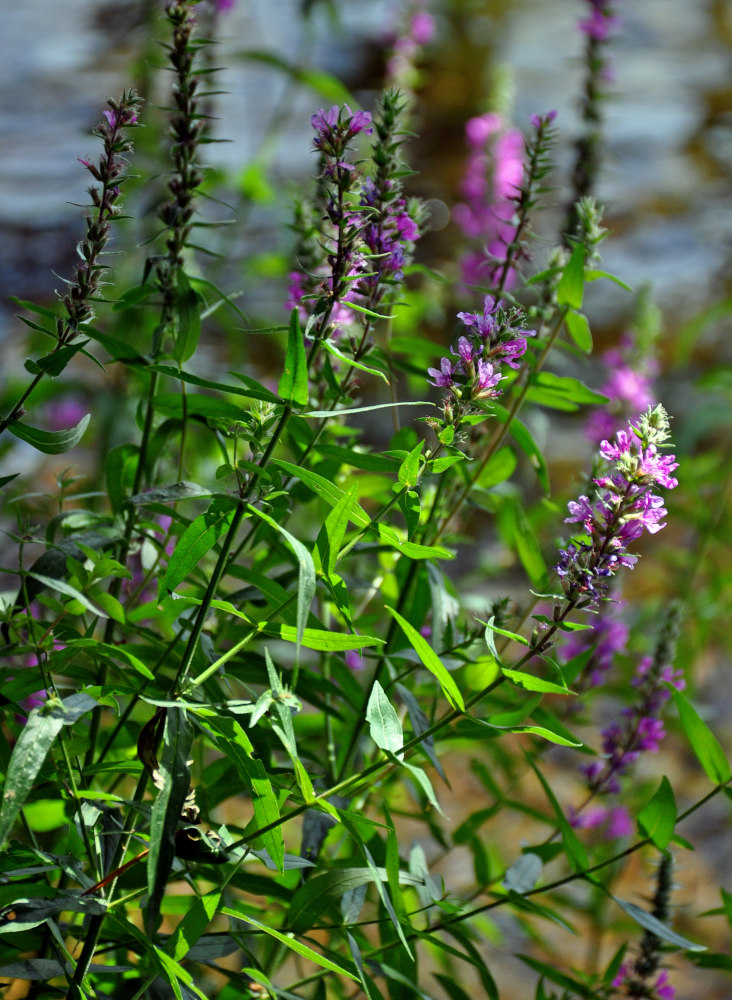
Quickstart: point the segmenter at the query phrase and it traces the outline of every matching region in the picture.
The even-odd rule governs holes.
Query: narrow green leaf
[[[83,435],[89,423],[91,414],[86,414],[76,426],[67,430],[53,431],[46,431],[15,420],[10,421],[7,428],[15,437],[29,444],[37,450],[45,454],[58,454],[68,451],[78,443]]]
[[[398,474],[398,481],[400,485],[411,489],[418,484],[421,464],[421,455],[424,448],[425,441],[420,441],[408,454],[401,465]]]
[[[97,707],[97,702],[87,694],[79,693],[59,701],[54,698],[31,711],[14,747],[7,770],[0,810],[0,847],[4,844],[55,739],[63,726],[73,725],[82,715]]]
[[[285,641],[296,642],[306,648],[321,651],[343,651],[359,649],[384,644],[385,639],[357,634],[340,633],[312,628],[304,628],[301,635],[295,627],[287,625],[281,625],[272,629],[264,628],[262,633],[277,635]]]
[[[363,407],[346,407],[330,410],[323,410],[309,411],[301,414],[301,417],[322,419],[340,416],[346,414],[354,414],[406,406],[424,406],[433,407],[436,405],[429,401],[403,401],[405,402],[377,404]]]
[[[370,733],[373,740],[381,749],[395,753],[403,747],[403,731],[397,712],[390,703],[379,682],[375,680],[369,699],[366,712],[366,720],[370,727]]]
[[[579,747],[584,745],[567,734],[557,732],[544,726],[528,725],[498,725],[489,720],[485,721],[471,715],[469,717],[472,722],[480,725],[514,734],[527,734],[537,736],[557,745]]]
[[[250,793],[254,812],[253,823],[256,828],[262,828],[278,822],[280,818],[279,804],[263,762],[254,754],[254,747],[245,731],[235,719],[221,715],[206,721],[206,726],[213,731],[212,739],[221,753],[231,760]],[[261,836],[261,841],[280,874],[284,871],[285,854],[282,826],[276,826]]]
[[[63,371],[75,354],[82,350],[89,342],[88,338],[87,340],[81,340],[52,352],[43,357],[32,362],[36,369],[43,372],[51,377],[57,377]]]
[[[321,561],[328,575],[332,576],[335,572],[338,554],[342,546],[352,509],[356,501],[357,487],[354,483],[348,491],[339,499],[326,518],[322,531],[319,535],[317,546],[321,557]]]
[[[594,281],[603,278],[609,280],[625,290],[629,292],[634,291],[632,287],[613,274],[603,270],[593,269],[588,269],[585,273],[585,281]]]
[[[381,379],[389,386],[389,382],[387,376],[383,371],[366,365],[353,359],[340,350],[336,343],[330,339],[326,339],[321,342],[324,349],[329,353],[336,357],[345,365],[365,372],[373,376]]]
[[[147,864],[148,902],[146,914],[146,926],[149,934],[153,935],[159,923],[160,908],[175,854],[175,833],[180,823],[181,815],[190,784],[188,760],[192,737],[192,728],[183,710],[174,708],[166,709],[159,768],[162,784],[153,802],[150,831],[150,844]]]
[[[283,536],[294,552],[298,565],[297,633],[296,641],[299,647],[302,643],[311,604],[316,588],[316,573],[311,553],[300,541],[268,515],[251,505],[247,505],[248,511],[263,520]]]
[[[540,876],[542,867],[542,859],[535,854],[529,852],[520,856],[507,870],[502,881],[503,887],[508,891],[513,891],[519,894],[525,894],[534,888]]]
[[[452,707],[460,711],[464,711],[464,701],[461,693],[454,679],[444,666],[426,639],[398,612],[387,605],[386,610],[396,619],[422,663],[437,679],[445,696]]]
[[[573,829],[569,824],[555,795],[538,767],[534,761],[531,754],[527,752],[525,756],[529,764],[536,775],[554,812],[558,827],[561,834],[567,858],[575,871],[584,871],[588,866],[588,860],[586,852]]]
[[[194,519],[181,536],[169,561],[159,587],[158,600],[162,599],[169,592],[173,592],[180,583],[185,580],[200,561],[214,546],[219,538],[228,530],[234,516],[235,504],[232,500],[214,499],[206,512]]]
[[[177,962],[184,958],[201,937],[216,914],[221,896],[221,890],[214,890],[201,897],[198,897],[178,925],[166,944],[165,951]]]
[[[298,406],[306,406],[309,398],[307,360],[302,333],[300,327],[297,306],[291,313],[286,353],[283,373],[278,384],[278,394],[284,400]]]
[[[43,585],[43,587],[57,590],[57,591],[78,601],[84,607],[92,613],[100,617],[108,617],[107,613],[92,602],[89,598],[76,588],[61,579],[48,577],[34,572],[29,572],[29,576]]]
[[[593,348],[593,340],[588,320],[584,314],[571,310],[569,311],[565,319],[566,325],[569,333],[576,346],[585,353],[590,354]]]
[[[571,695],[576,693],[566,687],[556,684],[526,673],[506,668],[502,668],[503,675],[516,685],[530,691],[546,693],[550,693],[566,695]]]
[[[650,837],[655,846],[664,851],[673,837],[677,814],[677,809],[673,790],[667,778],[663,776],[659,787],[651,799],[636,818],[642,835]]]
[[[192,482],[181,481],[168,486],[156,488],[129,498],[129,502],[135,505],[144,505],[154,503],[176,502],[183,499],[210,497],[212,491]]]
[[[584,281],[584,263],[585,251],[582,244],[578,243],[574,248],[557,287],[557,303],[561,306],[565,305],[578,310],[582,308]]]
[[[695,952],[707,951],[706,946],[694,942],[678,934],[651,914],[632,903],[610,894],[612,899],[635,921],[641,926],[663,940],[676,947]]]
[[[191,285],[183,269],[178,269],[176,296],[177,327],[173,355],[179,364],[183,364],[192,357],[197,348],[201,332],[201,311],[202,297]]]
[[[347,969],[323,956],[296,939],[292,934],[285,934],[269,926],[258,921],[245,910],[245,905],[237,902],[231,906],[223,907],[220,912],[224,914],[243,921],[274,938],[300,956],[330,971],[346,976],[357,983],[359,979]]]
[[[153,405],[157,412],[179,420],[189,417],[198,417],[204,420],[227,420],[235,422],[241,421],[245,415],[241,408],[232,403],[212,395],[193,393],[188,393],[184,399],[180,393],[161,393],[153,396]]]
[[[362,885],[374,882],[374,872],[367,867],[338,868],[310,878],[297,889],[292,898],[286,922],[293,932],[301,934],[317,923],[321,914],[345,894]],[[421,880],[415,876],[405,872],[399,872],[399,883],[412,886],[420,884]],[[381,881],[388,881],[386,868],[377,868],[376,871]]]
[[[688,740],[702,767],[710,781],[716,784],[726,784],[732,776],[732,771],[722,748],[717,739],[689,701],[681,692],[675,691],[673,695],[674,701],[679,712],[681,723]]]
[[[231,372],[236,377],[245,382],[247,389],[203,378],[168,365],[160,364],[146,366],[148,371],[159,373],[190,384],[248,398],[252,398],[274,403],[278,402],[278,397],[250,377]]]

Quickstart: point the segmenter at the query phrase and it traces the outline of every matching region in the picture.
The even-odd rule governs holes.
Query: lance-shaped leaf
[[[86,414],[74,427],[65,430],[55,431],[46,431],[42,429],[36,428],[17,420],[11,420],[8,424],[8,430],[17,438],[29,444],[39,451],[46,454],[58,454],[68,451],[78,443],[83,435],[90,420],[90,414]]]
[[[387,605],[386,610],[396,619],[422,663],[437,679],[445,696],[454,709],[464,711],[464,701],[455,681],[425,638],[398,612]]]
[[[308,959],[321,967],[345,976],[358,983],[357,977],[347,969],[318,953],[289,934],[283,933],[255,919],[249,912],[245,904],[238,902],[226,907],[222,907],[221,912],[236,919],[244,921],[262,932],[271,936],[285,946],[304,958]]]
[[[169,708],[165,710],[165,720],[159,769],[162,786],[157,793],[152,810],[150,834],[150,849],[147,868],[149,897],[146,918],[148,932],[153,935],[159,922],[160,907],[175,854],[175,833],[179,825],[183,808],[189,789],[190,779],[187,761],[192,740],[192,730],[183,709]]]
[[[297,406],[306,406],[309,398],[308,385],[307,358],[299,322],[298,310],[295,306],[291,313],[284,369],[278,385],[278,394],[284,400]]]
[[[334,906],[335,901],[348,892],[360,886],[375,882],[374,871],[368,867],[348,867],[335,869],[310,879],[298,888],[292,898],[288,915],[287,924],[296,933],[303,933],[315,924],[323,911]],[[414,875],[406,872],[399,872],[399,883],[413,886],[422,885],[422,880]],[[374,870],[379,880],[383,882],[389,881],[386,868],[379,867]]]
[[[201,296],[191,285],[186,275],[182,269],[178,269],[177,280],[177,294],[176,299],[177,327],[173,352],[175,359],[181,364],[190,359],[196,350],[201,332],[201,305],[203,300]]]
[[[7,771],[0,811],[0,847],[5,842],[43,764],[53,742],[63,726],[71,725],[83,715],[97,706],[97,702],[87,694],[79,693],[60,701],[52,699],[31,711],[27,721],[13,749]]]
[[[582,307],[584,283],[584,265],[585,249],[581,243],[577,243],[565,268],[557,287],[557,301],[559,305],[566,305],[578,310]]]
[[[615,896],[610,896],[628,915],[645,929],[665,941],[679,948],[696,952],[707,951],[706,946],[694,942],[678,934],[651,914],[632,903]]]
[[[180,500],[199,497],[211,497],[211,491],[193,482],[181,481],[170,485],[150,490],[141,494],[137,494],[129,498],[129,502],[136,505],[144,505],[154,503],[176,502]]]
[[[692,748],[710,781],[716,784],[724,784],[729,781],[732,774],[729,764],[722,748],[714,735],[685,696],[678,691],[672,695],[679,713],[682,726]]]
[[[235,504],[232,500],[214,499],[206,512],[196,517],[186,529],[178,542],[169,562],[159,588],[159,599],[163,598],[169,591],[173,591],[184,580],[203,557],[212,549],[216,542],[228,529],[234,516]]]
[[[397,712],[390,703],[384,691],[379,682],[375,680],[369,699],[366,712],[366,720],[370,727],[370,734],[375,743],[382,749],[396,754],[403,746],[403,731]]]
[[[638,826],[643,835],[650,837],[654,845],[664,851],[673,837],[677,814],[677,809],[673,790],[668,779],[664,776],[659,787],[651,799],[637,817]]]
[[[298,653],[303,637],[311,603],[316,590],[316,578],[315,569],[312,557],[306,546],[268,515],[248,504],[249,512],[258,516],[283,536],[291,547],[296,557],[298,564],[297,634]]]

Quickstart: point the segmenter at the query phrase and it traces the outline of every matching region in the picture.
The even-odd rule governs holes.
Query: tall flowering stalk
[[[297,257],[300,269],[290,274],[287,307],[298,307],[309,338],[314,341],[361,328],[360,340],[353,345],[356,358],[368,348],[368,334],[376,312],[387,295],[401,284],[419,234],[420,208],[413,199],[408,203],[403,194],[402,179],[405,169],[399,153],[404,139],[398,129],[405,102],[395,90],[384,92],[373,117],[367,112],[352,112],[347,106],[318,112],[311,120],[316,133],[314,144],[320,155],[319,185],[314,208],[304,201],[296,206]],[[351,144],[356,135],[376,132],[371,154],[375,168],[373,175],[364,177],[352,157]],[[322,216],[319,226],[316,218],[318,205]]]
[[[575,159],[572,175],[572,198],[565,226],[565,234],[570,237],[574,234],[577,223],[576,204],[580,199],[594,193],[600,161],[603,123],[602,104],[605,94],[605,85],[613,77],[606,50],[608,41],[621,20],[615,13],[616,3],[612,0],[584,0],[585,14],[578,22],[578,30],[586,37],[585,60],[585,80],[580,109],[582,124],[582,133],[575,143]]]
[[[153,353],[160,349],[164,333],[174,327],[180,295],[186,291],[179,286],[184,264],[184,252],[189,240],[195,213],[195,196],[203,178],[203,173],[197,161],[197,152],[205,122],[199,111],[198,91],[200,82],[195,70],[195,61],[198,48],[193,39],[196,23],[193,3],[189,0],[170,0],[164,8],[172,31],[172,42],[166,45],[170,63],[176,75],[172,91],[174,106],[170,121],[172,171],[167,185],[171,197],[161,207],[158,214],[166,229],[166,255],[157,261],[156,276],[162,298],[161,317]]]
[[[7,416],[0,420],[0,432],[23,415],[25,403],[45,374],[59,375],[70,355],[84,345],[77,340],[81,326],[94,318],[94,300],[100,293],[108,266],[102,260],[111,237],[111,224],[121,212],[121,189],[126,180],[127,154],[133,149],[127,131],[137,124],[141,100],[134,91],[128,91],[117,100],[109,98],[102,119],[91,133],[102,141],[102,153],[96,161],[84,158],[79,159],[95,182],[88,189],[92,208],[85,216],[85,235],[76,247],[81,260],[77,267],[74,279],[67,282],[67,291],[61,298],[65,315],[56,318],[55,331],[56,343],[43,368],[37,371],[34,379]]]
[[[679,611],[674,605],[670,610],[652,655],[641,658],[631,683],[636,695],[634,703],[622,710],[619,718],[612,721],[602,731],[603,757],[583,767],[590,795],[585,805],[597,796],[617,796],[621,790],[621,779],[637,762],[643,753],[656,753],[665,735],[662,712],[672,693],[672,689],[683,690],[686,684],[681,671],[673,668],[673,661],[679,626]],[[574,813],[573,824],[578,827],[587,828],[607,823],[606,835],[610,838],[632,833],[632,823],[623,805],[601,805],[589,810],[581,809]]]
[[[386,80],[388,87],[398,87],[402,92],[411,93],[419,82],[419,72],[416,65],[424,47],[432,41],[435,33],[435,23],[425,0],[403,0],[399,14],[399,26],[390,39],[391,51],[387,59]]]
[[[661,939],[650,930],[646,930],[642,938],[637,957],[631,961],[623,962],[612,983],[616,995],[634,998],[638,1000],[674,1000],[676,991],[669,981],[668,973],[663,969],[659,972],[663,954]],[[654,918],[664,924],[668,923],[670,912],[670,902],[673,889],[673,857],[669,854],[664,854],[660,859],[656,879],[656,887],[651,914]]]
[[[678,466],[672,455],[664,455],[658,450],[666,445],[669,437],[669,425],[665,409],[660,404],[643,415],[636,424],[629,424],[627,430],[618,432],[613,442],[603,441],[599,452],[610,466],[609,474],[594,479],[599,495],[595,501],[584,495],[569,504],[569,515],[564,522],[583,525],[585,533],[573,539],[561,553],[556,569],[568,600],[576,607],[596,607],[608,593],[611,579],[620,567],[633,568],[638,557],[628,553],[628,546],[645,531],[655,533],[664,526],[661,522],[666,513],[662,498],[652,491],[660,487],[672,489],[679,483],[671,474]]]

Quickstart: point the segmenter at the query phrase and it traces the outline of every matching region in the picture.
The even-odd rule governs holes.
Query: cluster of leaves
[[[591,755],[568,708],[588,654],[561,663],[553,651],[565,636],[590,627],[555,582],[539,532],[549,509],[558,535],[559,507],[550,502],[548,466],[522,407],[569,413],[604,400],[574,376],[544,370],[557,349],[577,358],[593,350],[583,305],[585,283],[610,276],[597,268],[598,221],[589,202],[579,209],[581,225],[546,267],[505,292],[507,274],[528,261],[529,217],[546,191],[553,118],[538,118],[529,136],[514,233],[495,295],[505,299],[496,351],[526,323],[534,333],[501,384],[502,398],[457,390],[440,408],[397,395],[416,372],[408,338],[378,339],[401,305],[403,273],[394,267],[366,298],[346,300],[349,280],[379,277],[386,254],[364,251],[365,227],[399,201],[403,176],[401,103],[393,93],[383,98],[370,153],[339,146],[336,166],[322,165],[310,214],[312,244],[334,271],[313,277],[311,319],[305,332],[296,307],[287,326],[266,329],[283,361],[276,390],[254,371],[201,374],[197,351],[207,318],[221,307],[240,317],[232,298],[196,271],[193,229],[205,174],[198,160],[204,133],[201,45],[190,0],[170,0],[166,7],[174,86],[168,195],[160,210],[160,253],[137,262],[143,279],[127,288],[108,274],[101,319],[24,304],[32,329],[54,340],[53,349],[26,364],[33,379],[10,403],[1,426],[11,460],[22,443],[49,457],[77,449],[94,420],[87,414],[70,429],[47,429],[24,420],[25,412],[82,354],[120,384],[120,418],[104,446],[94,491],[72,492],[75,480],[58,475],[58,508],[40,538],[29,495],[12,495],[18,518],[14,589],[3,605],[3,798],[0,810],[0,978],[32,980],[31,995],[82,998],[384,997],[502,995],[481,937],[498,933],[488,914],[502,908],[538,948],[521,960],[538,974],[537,999],[555,984],[565,997],[611,997],[627,945],[590,973],[562,968],[540,948],[545,923],[570,932],[583,913],[643,937],[645,951],[705,949],[672,929],[668,918],[617,896],[612,882],[619,861],[637,851],[688,847],[675,826],[729,784],[731,771],[721,747],[684,694],[674,694],[682,727],[713,789],[680,813],[668,780],[642,786],[632,803],[637,835],[624,847],[581,837],[550,779],[550,751]],[[491,514],[528,587],[470,610],[450,574],[472,507]],[[467,762],[482,798],[459,823],[443,815],[440,801]],[[415,406],[421,416],[377,448],[358,423]],[[474,878],[469,886],[447,884],[439,873],[461,848],[471,853]],[[356,372],[391,382],[388,404],[360,399]],[[363,212],[344,196],[362,177],[379,187],[382,197]],[[346,303],[356,327],[348,345],[334,340],[334,306]],[[318,119],[320,128],[366,122],[346,108]],[[117,167],[132,147],[99,126]],[[529,471],[540,502],[529,505],[516,482]],[[518,818],[528,821],[531,837],[520,850],[510,830]],[[111,129],[130,105],[129,94],[104,114]],[[589,903],[561,893],[570,882],[589,887]],[[528,799],[520,783],[533,780],[541,798]],[[724,956],[705,954],[706,965],[725,967]],[[618,905],[612,918],[600,914],[608,900]]]

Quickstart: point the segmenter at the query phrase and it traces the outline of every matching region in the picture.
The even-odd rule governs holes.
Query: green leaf
[[[544,726],[528,725],[498,725],[489,720],[485,721],[473,716],[469,716],[471,722],[493,729],[515,734],[525,734],[537,736],[557,745],[579,747],[583,744],[573,739],[570,735],[557,732]]]
[[[575,871],[584,871],[588,866],[588,860],[586,852],[576,834],[568,822],[556,797],[540,770],[534,761],[531,754],[527,752],[525,756],[529,764],[536,775],[544,790],[545,794],[553,809],[559,830],[562,836],[565,852],[570,863]]]
[[[574,248],[557,287],[557,303],[561,306],[565,305],[578,310],[581,309],[583,300],[585,250],[582,244],[578,243]]]
[[[588,320],[584,314],[571,310],[566,316],[565,321],[569,334],[577,347],[585,353],[590,354],[593,348],[593,340]]]
[[[55,739],[62,727],[71,725],[83,715],[95,708],[98,703],[87,694],[77,693],[60,701],[52,697],[44,704],[31,711],[14,747],[8,765],[0,811],[0,847],[4,844]]]
[[[26,368],[35,374],[40,371],[51,377],[57,377],[63,371],[75,354],[81,350],[89,343],[89,339],[73,343],[54,351],[39,359],[26,362]]]
[[[691,941],[678,934],[651,914],[632,903],[610,894],[612,899],[635,921],[646,930],[676,947],[691,951],[698,952],[707,951],[706,946]]]
[[[294,552],[298,563],[297,633],[296,640],[299,647],[302,643],[311,604],[316,588],[316,575],[312,556],[307,547],[269,516],[251,505],[246,505],[249,512],[255,515],[267,523],[284,537]]]
[[[507,870],[502,880],[503,887],[508,891],[513,891],[519,894],[525,894],[534,888],[540,876],[542,867],[542,859],[537,855],[529,852],[520,856]]]
[[[55,431],[45,431],[13,419],[8,423],[7,428],[15,437],[29,444],[37,450],[46,454],[58,454],[68,451],[78,443],[83,435],[90,421],[90,414],[86,414],[76,426],[67,430]]]
[[[588,269],[585,273],[585,281],[594,281],[603,278],[609,280],[630,293],[634,289],[615,275],[606,271],[597,269]]]
[[[395,753],[403,747],[403,731],[397,712],[390,703],[379,682],[375,680],[369,699],[366,712],[366,720],[370,727],[370,733],[373,740],[381,749]]]
[[[332,508],[325,521],[316,543],[321,562],[330,578],[335,572],[338,554],[341,548],[351,513],[352,508],[356,501],[357,489],[356,484],[353,484],[347,493],[342,496]]]
[[[301,635],[294,626],[282,625],[272,629],[266,628],[262,630],[265,635],[269,634],[276,635],[285,641],[296,642],[308,649],[333,652],[359,649],[383,644],[385,640],[376,637],[308,628],[304,628]]]
[[[346,893],[360,886],[374,882],[374,873],[369,867],[346,867],[335,869],[311,878],[297,889],[292,898],[287,918],[287,924],[295,933],[302,934],[319,921],[318,917]],[[422,883],[420,879],[405,872],[399,872],[399,883],[414,886]],[[377,868],[376,871],[381,882],[389,880],[385,868]]]
[[[165,951],[176,961],[183,959],[203,934],[215,915],[221,898],[221,890],[215,890],[203,896],[198,897],[178,925],[166,944]]]
[[[651,799],[636,818],[642,835],[650,837],[655,846],[664,851],[673,837],[677,814],[677,809],[673,790],[667,778],[663,776],[661,783]]]
[[[148,365],[146,370],[159,373],[190,384],[248,398],[252,398],[274,403],[278,402],[278,397],[268,390],[261,386],[252,378],[232,372],[228,373],[242,380],[248,387],[247,389],[203,378],[168,365],[160,364]]]
[[[516,455],[510,447],[504,447],[497,452],[486,465],[477,481],[477,485],[483,489],[489,490],[510,478],[514,471],[517,463]]]
[[[166,568],[165,574],[160,582],[158,598],[160,600],[184,581],[199,562],[214,546],[218,540],[230,527],[235,511],[235,502],[231,500],[214,499],[206,512],[196,517],[186,529],[180,538]]]
[[[198,417],[205,420],[227,420],[238,422],[242,420],[246,414],[241,408],[225,400],[209,395],[190,393],[184,397],[179,393],[161,393],[153,397],[153,406],[157,412],[180,420],[186,417]]]
[[[411,489],[418,484],[421,465],[421,456],[424,446],[425,441],[420,441],[408,454],[401,465],[398,474],[398,481],[400,485]]]
[[[402,684],[397,683],[395,687],[407,708],[410,721],[416,737],[421,736],[430,726],[430,722],[413,693]],[[421,740],[420,746],[426,754],[437,772],[445,783],[448,784],[445,773],[434,749],[434,736],[429,736]]]
[[[722,748],[714,735],[685,696],[680,691],[675,691],[673,697],[680,716],[681,724],[695,754],[710,781],[719,785],[727,783],[732,776],[732,771]]]
[[[464,701],[455,681],[425,638],[398,612],[387,605],[386,610],[396,619],[422,663],[437,679],[445,696],[452,707],[460,711],[465,711]]]
[[[516,442],[528,458],[532,466],[535,470],[540,483],[547,494],[550,492],[550,488],[547,465],[543,455],[525,424],[516,417],[511,418],[508,410],[499,404],[493,403],[490,408],[498,420],[504,424],[511,420],[510,427],[510,432]]]
[[[307,360],[302,333],[300,327],[297,306],[291,313],[286,353],[283,373],[278,384],[278,394],[284,400],[297,406],[306,406],[309,398]]]
[[[59,592],[76,600],[85,608],[95,615],[106,618],[108,614],[97,606],[79,590],[61,579],[53,578],[33,572],[29,572],[29,576],[43,585],[43,587],[54,589]]]
[[[208,497],[212,495],[211,491],[193,482],[180,481],[169,486],[156,488],[129,498],[129,502],[136,505],[144,505],[154,503],[176,502],[183,499]]]
[[[569,995],[581,997],[587,1000],[596,1000],[597,994],[594,990],[561,972],[556,968],[531,957],[521,954],[515,956],[541,975],[568,991]]]
[[[301,414],[301,417],[322,419],[336,417],[345,414],[354,414],[406,406],[426,406],[433,407],[436,405],[429,401],[403,401],[405,402],[377,404],[361,407],[346,407],[330,410],[321,410],[309,411]]]
[[[530,691],[568,695],[576,694],[568,688],[523,672],[506,668],[502,668],[502,672],[510,681],[518,686]]]
[[[158,791],[152,806],[149,853],[147,863],[148,900],[146,915],[146,925],[149,935],[153,935],[159,923],[160,908],[175,854],[175,833],[180,823],[181,815],[190,784],[188,760],[192,739],[192,728],[183,710],[174,708],[166,709],[159,768],[163,786]]]
[[[542,371],[530,377],[530,389],[528,395],[540,402],[544,399],[553,400],[563,408],[575,408],[580,405],[602,405],[608,402],[607,397],[588,388],[579,380],[573,377],[559,376],[550,372]]]
[[[193,356],[197,348],[201,332],[201,311],[202,297],[191,285],[183,269],[178,269],[175,306],[177,315],[177,325],[173,355],[178,363],[182,364]]]
[[[326,339],[321,342],[322,346],[327,352],[336,357],[345,365],[365,372],[375,377],[381,378],[389,386],[387,375],[382,371],[359,362],[345,354],[331,339]]]
[[[321,955],[298,940],[291,934],[285,934],[265,924],[261,923],[245,911],[245,904],[236,902],[232,906],[222,907],[221,913],[243,921],[278,940],[283,945],[302,957],[330,971],[346,976],[355,982],[358,982],[358,977],[342,966]]]
[[[212,739],[221,753],[231,760],[250,793],[254,813],[253,826],[258,829],[278,823],[280,818],[278,800],[262,760],[255,756],[253,745],[245,731],[235,719],[221,715],[205,721],[206,726],[213,731]],[[261,842],[280,874],[284,871],[284,839],[281,825],[276,825],[272,829],[261,835]]]

